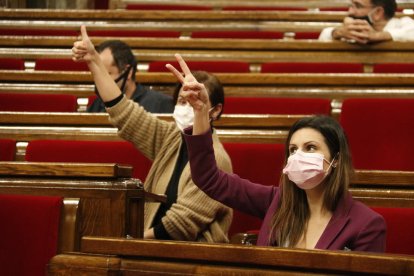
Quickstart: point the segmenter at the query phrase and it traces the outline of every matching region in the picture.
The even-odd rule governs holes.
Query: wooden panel
[[[110,123],[108,114],[90,113],[68,113],[46,112],[0,112],[0,125],[18,125],[57,126],[66,126],[113,127]],[[214,122],[215,127],[220,128],[254,128],[258,129],[267,128],[288,129],[295,122],[299,119],[309,115],[290,115],[246,114],[223,114],[219,120]],[[159,118],[168,121],[173,121],[172,114],[154,114]]]
[[[36,162],[0,162],[0,175],[4,176],[8,176],[12,175],[16,176],[20,175],[27,176],[42,176],[65,177],[81,177],[104,178],[132,177],[132,167],[128,166],[122,166],[117,164],[85,163],[66,163]]]
[[[86,180],[78,177],[55,178],[25,176],[3,176],[0,180],[0,193],[9,194],[24,194],[37,195],[60,196],[67,198],[80,198],[79,207],[80,211],[79,222],[79,236],[89,235],[96,236],[101,236],[124,237],[127,235],[134,237],[142,237],[143,231],[143,212],[135,209],[143,208],[145,197],[141,182],[136,179],[103,180],[93,179]],[[130,216],[131,213],[137,216]]]
[[[168,242],[103,238],[83,237],[81,248],[82,252],[98,254],[110,254],[122,256],[126,259],[122,261],[123,270],[131,272],[139,270],[148,273],[158,273],[162,271],[164,275],[174,275],[182,273],[193,273],[200,276],[208,271],[207,275],[222,272],[222,267],[227,267],[230,271],[234,269],[244,275],[249,275],[250,269],[256,269],[260,271],[259,275],[264,275],[270,271],[283,271],[314,272],[318,274],[337,274],[366,273],[370,275],[376,274],[405,275],[414,273],[414,257],[406,255],[378,254],[371,253],[318,250],[284,249],[266,247],[253,247],[222,244],[210,244],[183,242]]]

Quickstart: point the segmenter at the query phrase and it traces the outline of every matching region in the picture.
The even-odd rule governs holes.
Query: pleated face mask
[[[173,117],[175,120],[177,127],[182,131],[186,128],[192,126],[194,121],[194,112],[192,106],[188,103],[184,104],[186,105],[181,105],[179,104],[175,106],[173,114]]]
[[[287,164],[283,170],[283,173],[287,175],[290,180],[296,184],[299,188],[304,189],[311,189],[319,185],[328,174],[331,166],[334,160],[334,158],[330,164],[327,160],[325,160],[323,155],[319,153],[306,153],[298,150],[288,158]],[[327,162],[329,165],[328,169],[325,171],[323,167],[323,162]]]

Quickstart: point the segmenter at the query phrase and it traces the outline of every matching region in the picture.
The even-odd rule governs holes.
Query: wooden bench
[[[186,40],[170,38],[166,39],[142,38],[121,38],[126,42],[131,44],[132,50],[138,62],[138,69],[143,72],[147,70],[149,62],[158,61],[174,61],[174,54],[178,52],[188,61],[240,61],[249,63],[251,72],[260,72],[262,63],[277,62],[327,62],[357,63],[365,65],[365,73],[371,73],[373,64],[394,63],[409,63],[414,59],[414,55],[411,50],[413,46],[413,42],[391,42],[372,47],[367,46],[363,47],[337,42],[330,43],[315,41],[299,41],[287,40],[271,41],[238,39],[232,40],[228,39],[223,43],[223,39],[190,39]],[[0,50],[0,58],[19,58],[25,61],[27,70],[33,69],[37,59],[56,58],[71,59],[71,46],[76,39],[61,38],[55,39],[30,38],[27,42],[27,38],[9,37],[2,36],[0,40],[0,44],[5,45]],[[62,46],[49,47],[55,41]],[[26,43],[33,44],[35,46],[18,46]],[[103,38],[93,40],[99,43]]]
[[[134,237],[143,237],[143,208],[145,200],[155,200],[160,201],[164,198],[143,191],[141,180],[128,178],[131,174],[131,168],[114,164],[80,163],[19,162],[1,162],[0,171],[0,193],[7,194],[18,194],[60,196],[71,198],[79,198],[79,211],[80,217],[78,231],[80,237],[85,235],[100,236],[125,237],[128,235]]]
[[[346,0],[338,0],[329,2],[322,0],[313,0],[309,1],[303,0],[283,0],[279,1],[265,0],[242,0],[237,2],[225,0],[212,0],[214,1],[204,0],[199,1],[197,0],[187,0],[183,1],[179,0],[175,0],[173,1],[169,1],[168,4],[178,4],[207,6],[211,7],[215,9],[220,9],[227,6],[248,6],[252,7],[259,6],[282,7],[306,7],[310,8],[331,7],[346,7],[350,3]],[[126,4],[165,4],[165,1],[141,0],[112,0],[110,4],[112,8],[124,8]],[[412,0],[398,0],[397,2],[399,7],[413,7],[413,3]]]
[[[150,241],[106,238],[85,237],[82,241],[82,251],[86,254],[64,254],[56,256],[49,262],[48,269],[49,275],[74,275],[78,273],[100,275],[112,275],[118,273],[136,273],[172,275],[182,274],[201,275],[216,275],[220,274],[237,275],[271,275],[294,274],[331,275],[343,274],[348,275],[352,274],[377,275],[405,275],[414,273],[414,257],[409,255],[401,255],[355,252],[316,250],[288,249],[230,245],[206,244],[199,243]]]

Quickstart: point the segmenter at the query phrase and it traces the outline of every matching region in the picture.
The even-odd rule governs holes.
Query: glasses
[[[375,6],[371,5],[365,6],[358,2],[353,2],[349,4],[349,8],[358,9],[358,10],[360,9],[371,8]]]

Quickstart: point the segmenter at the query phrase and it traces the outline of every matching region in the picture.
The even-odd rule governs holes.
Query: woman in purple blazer
[[[184,75],[170,65],[166,65],[183,85],[183,95],[193,108],[194,114],[194,125],[185,129],[185,137],[187,144],[193,181],[208,195],[230,207],[263,219],[258,238],[257,245],[265,245],[296,248],[385,252],[386,228],[384,219],[365,205],[352,199],[348,190],[352,165],[346,137],[340,125],[335,119],[325,116],[317,116],[301,119],[292,126],[288,135],[286,145],[286,163],[281,180],[280,187],[269,186],[253,183],[234,174],[225,173],[217,168],[213,150],[208,107],[207,108],[208,96],[205,87],[196,81],[180,54],[176,56]]]

